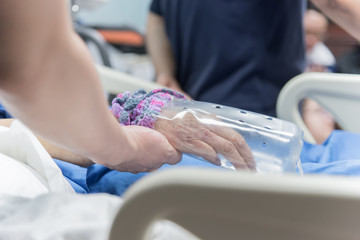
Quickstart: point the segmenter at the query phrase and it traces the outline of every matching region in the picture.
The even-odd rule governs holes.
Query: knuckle
[[[204,147],[202,143],[203,142],[197,141],[191,141],[191,144],[194,149],[198,151],[202,151],[200,150],[204,149]]]
[[[173,125],[175,130],[176,131],[180,131],[184,128],[183,127],[180,123],[177,123]]]
[[[229,141],[225,140],[222,145],[222,150],[223,148],[224,153],[231,154],[235,152],[235,148],[233,143]]]
[[[192,138],[186,131],[179,131],[178,134],[177,133],[179,139],[186,142],[190,141]]]
[[[194,114],[190,112],[186,112],[183,118],[186,120],[194,120],[195,119]]]
[[[246,141],[245,140],[240,134],[236,133],[234,133],[231,137],[230,139],[232,140],[230,141],[240,146],[246,145]]]
[[[199,124],[197,119],[193,113],[186,113],[184,117],[184,123],[188,126],[194,128]]]
[[[167,162],[170,158],[171,160],[174,153],[173,149],[171,149],[170,147],[168,148],[164,151],[164,157],[166,160]]]
[[[212,132],[210,130],[206,129],[202,129],[199,131],[199,135],[200,139],[205,141],[209,140],[212,136]]]
[[[188,127],[183,127],[179,128],[176,134],[178,139],[183,141],[185,142],[189,142],[198,138],[197,133],[197,131],[193,131],[192,129]]]
[[[186,112],[183,117],[185,119],[190,119],[192,116],[193,115],[189,112]]]
[[[164,152],[164,161],[161,163],[160,161],[155,167],[156,169],[161,167],[165,163],[173,165],[173,164],[177,164],[181,159],[178,155],[175,149],[171,148],[168,149],[168,150]]]

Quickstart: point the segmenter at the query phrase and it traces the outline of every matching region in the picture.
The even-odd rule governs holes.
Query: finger
[[[254,170],[256,169],[256,165],[252,152],[250,148],[247,144],[244,138],[236,131],[230,128],[224,127],[218,128],[220,127],[213,127],[212,130],[216,134],[223,138],[224,138],[233,143],[233,144],[237,150],[237,151],[242,157],[247,165],[249,169]]]
[[[174,165],[181,161],[182,154],[174,148],[168,140],[164,137],[162,140],[164,140],[162,152],[163,150],[163,155],[162,159],[163,159],[162,163],[160,167],[165,163],[172,165]],[[158,143],[161,144],[161,143],[162,142]]]
[[[172,153],[172,154],[168,161],[166,161],[167,164],[174,165],[180,162],[182,158],[182,154],[181,152],[174,149],[175,151],[175,153]]]
[[[202,129],[201,132],[201,140],[205,142],[213,148],[214,148],[216,152],[224,156],[227,160],[231,162],[236,169],[250,169],[248,168],[247,164],[241,155],[237,150],[233,143],[224,138],[221,137],[207,129]]]
[[[221,163],[217,153],[216,152],[211,146],[202,141],[198,140],[193,140],[191,143],[186,146],[186,150],[184,147],[183,153],[184,152],[196,155],[202,157],[208,161],[214,164],[219,166]]]

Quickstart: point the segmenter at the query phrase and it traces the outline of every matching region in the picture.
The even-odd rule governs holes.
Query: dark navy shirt
[[[174,54],[177,67],[176,76],[182,88],[196,100],[217,103],[275,116],[275,107],[278,94],[280,90],[287,81],[304,70],[305,62],[305,53],[302,23],[302,18],[306,3],[302,0],[153,0],[151,7],[152,12],[163,17],[166,24],[166,29]]]

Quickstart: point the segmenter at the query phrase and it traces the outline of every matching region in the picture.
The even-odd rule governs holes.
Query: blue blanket
[[[304,142],[304,146],[302,150],[301,157],[302,167],[305,174],[327,174],[353,176],[360,176],[360,135],[343,131],[335,130],[323,144],[319,145],[315,145]],[[148,173],[133,174],[128,172],[120,172],[106,168],[106,167],[96,164],[86,168],[81,167],[55,159],[55,161],[58,165],[66,178],[78,193],[95,193],[104,192],[117,195],[121,195],[128,187]],[[159,171],[169,168],[185,166],[214,168],[223,169],[205,161],[201,161],[189,155],[184,154],[181,162],[176,165],[164,165]],[[11,117],[0,104],[0,118],[7,118]]]
[[[127,172],[121,172],[107,168],[99,164],[95,164],[87,168],[80,167],[76,165],[58,160],[54,159],[62,171],[65,177],[70,183],[77,193],[97,193],[104,192],[116,195],[121,195],[130,186],[148,173],[141,173],[135,174]],[[175,167],[188,166],[204,168],[204,167],[211,168],[217,168],[222,170],[226,170],[207,162],[199,160],[189,155],[184,154],[180,163],[176,165],[164,165],[157,171]]]
[[[304,173],[313,174],[311,173],[322,174],[344,175],[351,176],[360,176],[360,135],[340,130],[334,130],[327,140],[322,145],[315,145],[305,142],[301,154],[301,160]]]

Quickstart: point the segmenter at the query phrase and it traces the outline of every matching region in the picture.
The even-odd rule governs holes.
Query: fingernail
[[[217,157],[216,160],[216,165],[221,166],[221,161],[219,157]]]

